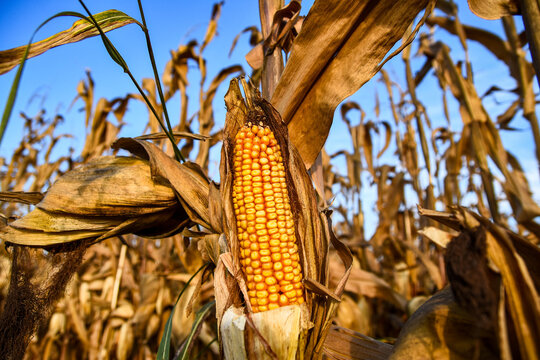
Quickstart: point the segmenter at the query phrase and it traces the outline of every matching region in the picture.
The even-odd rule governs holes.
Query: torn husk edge
[[[299,154],[290,142],[287,129],[278,112],[266,101],[261,98],[257,90],[242,78],[232,80],[225,98],[227,113],[224,132],[220,172],[221,178],[221,194],[223,210],[223,227],[226,238],[228,252],[220,255],[215,274],[216,310],[222,352],[226,359],[249,358],[308,359],[321,357],[323,345],[352,264],[352,256],[349,250],[335,238],[331,229],[327,212],[319,212],[315,191]],[[245,122],[254,121],[255,116],[272,130],[282,150],[292,212],[295,223],[297,243],[301,260],[305,289],[305,304],[293,305],[254,314],[249,303],[246,284],[239,262],[239,248],[232,197],[234,138]],[[333,291],[328,288],[328,256],[330,241],[338,252],[347,270],[337,289]],[[244,91],[245,99],[242,95],[239,81]]]

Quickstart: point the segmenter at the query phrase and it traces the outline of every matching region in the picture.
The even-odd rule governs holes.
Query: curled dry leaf
[[[72,27],[54,35],[46,39],[32,44],[28,57],[29,58],[39,55],[52,48],[62,45],[80,41],[89,37],[100,35],[99,31],[95,27],[92,23],[84,19],[82,19],[73,23]],[[93,15],[93,16],[104,33],[124,26],[133,23],[137,23],[137,21],[129,16],[118,10],[109,10]],[[9,71],[19,64],[25,52],[26,46],[23,46],[3,51],[0,52],[0,75]]]
[[[141,157],[100,157],[67,173],[51,186],[46,195],[28,215],[0,228],[0,236],[7,242],[31,246],[44,246],[86,239],[102,240],[110,237],[131,233],[146,237],[165,237],[175,234],[191,224],[197,223],[209,229],[220,226],[219,221],[211,220],[209,214],[209,181],[199,167],[193,163],[179,164],[165,154],[155,146],[147,142],[123,138],[114,143],[114,148],[124,148]]]
[[[23,192],[16,191],[12,192],[0,192],[0,201],[9,202],[16,202],[26,204],[36,204],[40,202],[43,198],[43,194],[39,192]]]
[[[295,0],[293,0],[284,7],[276,11],[273,16],[273,20],[271,26],[271,30],[264,42],[264,47],[268,53],[274,51],[274,49],[277,45],[287,53],[289,52],[294,40],[298,33],[296,29],[301,27],[301,23],[299,16],[301,6],[299,2]]]
[[[251,315],[251,308],[248,301],[241,310],[232,310],[234,305],[241,301],[240,294],[246,299],[248,298],[244,276],[240,267],[240,251],[232,196],[234,140],[241,127],[249,121],[260,121],[271,129],[281,149],[285,170],[286,180],[292,214],[296,229],[295,234],[299,245],[304,283],[308,289],[305,291],[306,303],[299,308],[307,308],[299,313],[308,312],[300,321],[302,331],[297,335],[306,339],[298,342],[298,338],[288,340],[299,343],[297,353],[309,358],[322,356],[322,347],[334,313],[337,307],[335,299],[340,298],[350,271],[352,257],[349,250],[334,237],[326,213],[319,213],[314,189],[303,162],[294,146],[290,143],[286,125],[282,121],[280,115],[269,103],[262,99],[256,90],[242,81],[245,94],[243,98],[237,79],[233,79],[225,99],[228,112],[225,126],[220,173],[222,181],[221,190],[224,220],[223,224],[229,252],[221,255],[218,268],[223,264],[228,271],[221,271],[222,284],[216,283],[216,294],[224,294],[216,297],[217,315],[222,333],[229,331],[233,321],[221,322],[229,308],[232,316],[240,316],[245,324],[248,320],[243,313],[247,312],[253,319],[256,328],[265,328],[258,322],[276,310],[265,311]],[[327,267],[329,247],[331,241],[345,265],[346,271],[334,290],[328,289],[329,279]],[[246,351],[254,356],[252,345],[262,341],[256,332],[247,331],[246,336]],[[286,323],[271,316],[273,323]],[[307,321],[312,323],[313,327],[308,330]],[[225,289],[224,282],[234,287]],[[273,344],[275,339],[266,339],[269,344]],[[279,336],[279,332],[269,336]],[[318,292],[312,292],[315,287]]]
[[[220,233],[220,229],[214,229],[210,226],[212,222],[209,215],[209,181],[201,168],[196,164],[191,162],[187,162],[180,164],[164,153],[157,147],[150,143],[127,138],[121,138],[113,144],[113,148],[123,148],[138,156],[149,160],[152,176],[155,180],[164,179],[175,190],[179,200],[192,221],[208,229],[213,229],[217,233]]]
[[[174,193],[170,188],[153,182],[150,177],[148,162],[132,158],[103,157],[90,162],[64,175],[50,188],[47,194],[32,212],[0,230],[3,240],[13,243],[34,246],[44,246],[78,240],[113,236],[128,230],[136,232],[146,227],[154,226],[153,222],[163,223],[177,213],[180,209],[176,204]]]
[[[498,19],[504,16],[512,15],[516,15],[520,14],[519,1],[515,0],[468,0],[469,7],[473,13],[482,18],[490,20]]]
[[[241,31],[239,34],[237,34],[232,43],[229,53],[229,57],[231,56],[241,35],[245,33],[250,33],[249,44],[253,47],[262,42],[263,38],[261,33],[257,27],[255,26],[250,26]]]
[[[81,166],[61,177],[48,191],[44,199],[38,204],[38,208],[49,212],[93,216],[115,216],[147,214],[166,209],[175,204],[174,194],[169,187],[156,183],[151,179],[148,162],[134,158],[120,157],[103,157]]]
[[[507,64],[510,71],[515,70],[511,67],[512,57],[509,44],[505,41],[495,34],[484,29],[474,27],[465,25],[462,25],[463,30],[468,40],[477,41],[492,53],[496,57]],[[425,22],[430,26],[436,25],[453,34],[457,34],[456,27],[456,21],[450,18],[444,17],[432,16]]]
[[[252,48],[245,56],[246,61],[254,70],[259,69],[261,69],[264,63],[264,57],[263,44],[261,43]]]
[[[356,91],[379,70],[379,65],[389,50],[403,35],[418,13],[433,1],[422,0],[395,1],[391,0],[357,2],[327,1],[316,1],[312,7],[292,48],[291,54],[271,101],[289,127],[292,142],[298,150],[307,167],[311,167],[327,138],[332,122],[334,111],[338,104]],[[385,19],[383,27],[380,21],[381,17]],[[317,126],[313,126],[316,118]]]

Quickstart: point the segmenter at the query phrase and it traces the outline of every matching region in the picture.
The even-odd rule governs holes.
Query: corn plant
[[[160,79],[140,0],[140,21],[115,10],[93,15],[81,1],[87,15],[71,12],[54,15],[80,17],[73,27],[46,40],[0,53],[0,71],[5,72],[20,64],[0,128],[2,135],[10,115],[26,60],[56,46],[99,35],[113,60],[129,75],[138,91],[123,97],[94,101],[94,80],[89,72],[76,90],[75,101],[83,101],[88,135],[81,153],[52,158],[50,151],[68,135],[54,133],[63,116],[25,116],[25,137],[9,160],[2,159],[2,219],[0,237],[5,245],[0,252],[0,357],[7,359],[32,358],[287,359],[538,358],[540,337],[538,205],[519,158],[503,145],[504,135],[520,113],[530,128],[538,165],[540,142],[533,82],[538,63],[535,1],[469,1],[470,9],[484,18],[500,19],[506,39],[484,29],[462,23],[454,2],[425,0],[352,2],[315,1],[304,19],[298,1],[260,0],[260,25],[244,29],[233,41],[231,52],[242,33],[249,33],[252,50],[246,55],[252,77],[240,65],[227,65],[204,87],[208,75],[205,53],[215,35],[223,4],[215,4],[204,39],[190,41],[173,51]],[[485,98],[504,90],[494,86],[483,96],[476,87],[469,43],[479,43],[507,66],[516,86],[511,103],[496,120],[484,104]],[[143,30],[154,77],[139,83],[105,33],[127,24]],[[132,101],[144,102],[149,111],[145,133],[135,138],[120,138],[126,111]],[[198,111],[191,118],[188,113],[188,63],[194,63],[200,72]],[[444,119],[434,119],[421,90],[431,81],[438,85]],[[334,153],[330,151],[334,114],[338,108],[350,142]],[[363,100],[347,99],[371,79],[377,98],[372,112]],[[214,119],[215,91],[230,79],[225,99],[226,119]],[[172,125],[166,105],[178,92],[181,98],[179,122]],[[220,145],[219,183],[209,177],[213,146]],[[441,32],[458,41],[465,58],[456,59],[445,42],[436,36]],[[523,13],[525,33],[518,33],[512,14]],[[401,77],[383,65],[400,63]],[[532,54],[531,63],[526,55],[527,42]],[[375,221],[366,215],[372,205]]]

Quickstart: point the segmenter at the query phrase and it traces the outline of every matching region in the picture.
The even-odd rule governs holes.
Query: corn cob
[[[237,230],[240,252],[240,263],[246,279],[249,299],[254,313],[274,309],[282,306],[304,303],[301,269],[294,224],[287,187],[285,169],[280,147],[271,129],[261,122],[257,125],[249,122],[235,136],[233,186],[233,202],[237,223]]]

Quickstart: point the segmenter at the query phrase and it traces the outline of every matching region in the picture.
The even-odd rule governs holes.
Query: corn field
[[[80,152],[71,150],[55,155],[71,135],[57,131],[70,115],[21,112],[25,132],[12,154],[0,156],[0,359],[540,359],[540,181],[540,131],[537,114],[540,62],[540,5],[537,0],[468,0],[468,4],[442,0],[365,0],[353,2],[318,0],[301,17],[301,1],[259,0],[260,21],[230,40],[232,52],[241,37],[249,37],[248,68],[207,56],[227,4],[215,3],[203,38],[184,39],[161,70],[156,65],[141,0],[137,19],[115,9],[93,14],[81,0],[85,13],[56,14],[76,17],[72,27],[47,39],[0,52],[0,74],[17,71],[0,127],[0,141],[6,141],[6,124],[15,120],[12,110],[25,62],[51,49],[96,36],[134,85],[125,96],[97,99],[91,71],[84,74],[71,99],[83,108],[87,134]],[[125,25],[142,29],[152,69],[144,79],[137,79],[108,35]],[[147,108],[145,131],[135,138],[122,136],[127,110],[138,102]],[[459,20],[464,10],[487,20],[505,35]],[[478,73],[484,61],[493,62],[505,73]],[[180,98],[179,119],[168,116],[175,96]],[[223,64],[218,74],[208,72],[210,62]],[[487,60],[473,56],[475,47],[490,55]],[[226,119],[215,116],[225,106]],[[197,72],[198,83],[187,81]],[[224,99],[216,95],[227,88]]]

